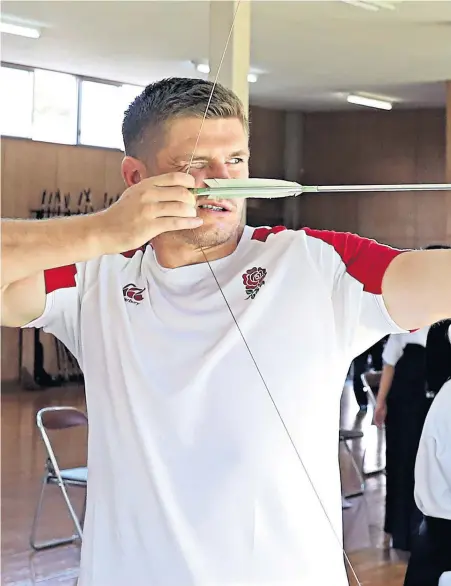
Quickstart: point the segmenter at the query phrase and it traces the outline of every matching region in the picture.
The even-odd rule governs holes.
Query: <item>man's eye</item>
[[[244,162],[244,159],[239,157],[234,157],[236,158],[233,158],[229,161],[233,164],[239,164]]]
[[[207,165],[208,164],[204,161],[193,161],[191,165],[188,164],[182,168],[184,169],[182,170],[186,171],[189,169],[201,169]]]

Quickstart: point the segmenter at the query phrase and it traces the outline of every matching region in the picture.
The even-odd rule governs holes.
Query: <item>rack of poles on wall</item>
[[[99,207],[96,209],[91,198],[92,196],[91,189],[83,189],[77,196],[73,198],[71,193],[62,194],[58,188],[55,193],[44,190],[41,196],[40,207],[30,210],[31,216],[36,219],[42,219],[63,216],[68,216],[92,213],[96,211],[100,211]],[[104,193],[102,210],[108,207],[120,199],[120,193],[111,198],[108,193]]]
[[[23,388],[27,390],[37,390],[69,384],[82,384],[84,380],[83,374],[76,359],[66,346],[58,339],[52,335],[53,340],[50,345],[43,343],[41,329],[27,330],[22,328],[19,333],[19,358],[20,378]],[[41,195],[39,205],[30,211],[31,219],[44,219],[93,213],[101,210],[95,209],[90,188],[81,190],[75,198],[69,193],[62,194],[58,188],[55,192],[44,190]],[[53,345],[55,356],[56,372],[48,373],[45,367],[45,352],[47,347],[48,351]],[[113,197],[105,193],[103,199],[103,209],[107,208],[120,198],[120,193]]]

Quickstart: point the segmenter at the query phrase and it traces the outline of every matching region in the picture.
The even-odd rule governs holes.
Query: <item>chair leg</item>
[[[79,539],[79,535],[73,535],[67,538],[63,538],[45,541],[38,543],[36,539],[36,534],[46,488],[49,484],[48,480],[48,476],[44,475],[43,479],[42,486],[38,502],[33,521],[30,538],[30,545],[35,551],[39,551],[55,547],[72,543]]]
[[[83,533],[79,518],[76,513],[68,496],[67,492],[66,487],[63,481],[58,480],[58,485],[62,493],[67,506],[71,517],[76,529],[79,538],[81,541],[83,537]]]
[[[85,495],[84,497],[82,511],[79,520],[82,531],[84,529],[84,525],[86,512],[87,498],[87,487],[85,490]]]
[[[39,548],[36,541],[36,536],[37,526],[44,496],[45,489],[47,485],[47,478],[44,474],[40,495],[35,512],[32,525],[30,539],[30,544],[33,549],[38,550]]]
[[[385,465],[383,467],[377,468],[373,470],[365,471],[364,472],[364,468],[362,465],[362,469],[364,473],[364,478],[368,478],[382,474],[386,474],[386,470]],[[380,449],[379,438],[378,436],[378,450]],[[381,430],[378,430],[378,434],[381,433],[385,433]]]
[[[350,457],[352,465],[357,474],[360,484],[360,490],[355,492],[343,495],[346,500],[347,499],[363,495],[364,491],[365,482],[364,477],[356,461],[351,449],[346,441],[342,441],[347,452]]]

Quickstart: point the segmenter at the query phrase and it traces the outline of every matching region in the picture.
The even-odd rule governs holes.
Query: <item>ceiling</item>
[[[395,108],[435,107],[445,105],[445,80],[451,80],[451,0],[407,0],[397,3],[395,10],[369,11],[337,0],[291,1],[253,0],[252,5],[252,31],[251,66],[264,72],[256,83],[250,84],[250,103],[275,107],[314,110],[354,109],[359,107],[347,104],[343,96],[348,92],[361,92],[396,100]],[[4,0],[1,8],[3,21],[42,26],[42,36],[36,40],[2,34],[2,61],[46,68],[127,83],[142,85],[165,76],[203,76],[194,69],[191,60],[208,60],[209,32],[209,1],[69,1],[14,1]]]

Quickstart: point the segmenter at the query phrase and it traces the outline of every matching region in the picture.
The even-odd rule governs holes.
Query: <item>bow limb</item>
[[[208,259],[205,251],[198,241],[198,246],[201,251],[220,292],[224,300],[226,306],[234,322],[265,389],[274,407],[280,421],[286,433],[300,463],[315,495],[323,511],[329,525],[344,557],[358,586],[362,586],[350,561],[348,556],[341,543],[341,540],[337,534],[330,518],[315,486],[284,420],[256,361],[249,346],[230,305]],[[198,145],[214,92],[216,86],[218,82],[220,72],[229,44],[233,31],[241,0],[238,0],[230,30],[222,54],[206,107],[187,170],[189,174],[197,149]]]

